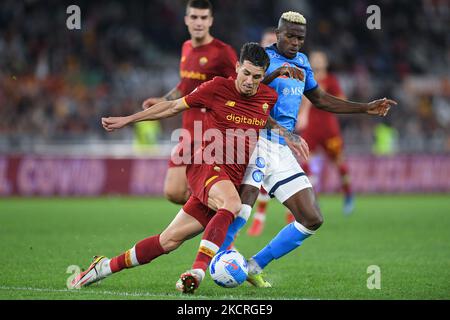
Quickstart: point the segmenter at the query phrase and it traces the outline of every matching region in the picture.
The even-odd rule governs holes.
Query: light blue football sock
[[[315,232],[306,228],[302,225],[296,221],[286,226],[272,239],[270,243],[254,256],[252,257],[262,269],[266,267],[272,260],[280,258],[293,250],[302,244],[303,241]]]
[[[241,208],[241,210],[238,215],[230,226],[227,232],[225,240],[220,248],[219,249],[218,253],[219,252],[225,251],[231,244],[234,240],[236,235],[239,231],[244,226],[248,219],[251,213],[252,207],[248,205],[244,204],[243,204]]]

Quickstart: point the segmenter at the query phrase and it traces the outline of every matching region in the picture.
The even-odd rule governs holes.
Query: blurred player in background
[[[270,283],[264,279],[263,269],[275,259],[279,259],[298,247],[319,229],[323,222],[323,218],[317,203],[311,183],[292,152],[287,146],[286,136],[294,131],[298,117],[302,96],[305,95],[315,106],[329,112],[340,113],[363,113],[373,115],[385,116],[396,102],[385,98],[366,103],[359,103],[346,100],[330,95],[321,89],[315,78],[307,56],[299,52],[305,40],[306,34],[306,20],[299,12],[284,12],[278,21],[277,36],[277,43],[265,50],[270,58],[270,65],[263,82],[278,92],[278,100],[271,112],[271,117],[288,132],[282,136],[271,130],[261,134],[256,148],[250,160],[240,187],[242,207],[237,217],[230,226],[220,251],[228,247],[237,233],[245,224],[257,199],[261,185],[267,190],[270,196],[274,197],[295,215],[295,221],[286,226],[261,250],[248,260],[248,282],[257,287],[271,287]]]
[[[187,3],[186,10],[185,23],[191,36],[190,40],[185,41],[182,47],[180,66],[180,76],[181,80],[178,85],[163,97],[151,97],[143,102],[143,108],[146,109],[159,102],[178,99],[188,94],[201,84],[217,76],[221,76],[227,78],[236,76],[235,68],[237,56],[233,48],[229,45],[213,37],[210,33],[210,29],[213,23],[213,9],[211,3],[207,0],[191,0]],[[184,204],[188,200],[190,193],[187,186],[186,173],[186,164],[174,162],[171,156],[164,186],[164,193],[167,199],[178,204]],[[194,122],[203,122],[205,109],[197,109],[193,108],[183,113],[182,128],[188,130],[192,139],[188,141],[182,140],[174,149],[175,154],[179,154],[183,148],[181,143],[191,143],[191,151],[194,152]]]
[[[265,29],[261,37],[260,45],[265,48],[270,46],[277,42],[276,33],[276,29],[272,28],[269,28]]]
[[[301,132],[302,137],[307,141],[312,155],[308,163],[301,164],[310,178],[315,179],[319,179],[323,166],[313,164],[314,156],[322,149],[333,164],[337,167],[341,181],[341,188],[344,194],[344,203],[343,210],[345,214],[350,214],[354,208],[354,198],[351,187],[348,167],[343,154],[343,141],[337,116],[333,114],[319,109],[313,106],[309,100],[305,99],[302,102],[297,129]],[[328,72],[328,58],[324,51],[312,51],[309,56],[311,65],[315,75],[315,78],[323,90],[332,95],[340,98],[345,99],[345,95],[341,88],[337,78],[332,74]],[[319,169],[316,173],[314,168]]]

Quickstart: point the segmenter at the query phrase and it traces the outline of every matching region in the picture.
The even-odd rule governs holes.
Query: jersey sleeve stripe
[[[189,109],[190,109],[190,107],[188,103],[186,101],[185,97],[183,97],[182,100],[185,106]]]

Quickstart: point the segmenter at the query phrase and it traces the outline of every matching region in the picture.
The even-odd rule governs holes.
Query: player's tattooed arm
[[[273,118],[269,116],[268,120],[265,127],[267,129],[278,131],[279,135],[284,138],[289,148],[298,156],[305,161],[309,158],[309,149],[308,145],[305,140],[298,135],[288,130],[282,126],[277,123]]]
[[[397,105],[397,102],[393,100],[385,98],[372,101],[368,103],[359,103],[350,101],[333,96],[325,92],[319,86],[315,89],[304,93],[307,98],[318,108],[333,113],[367,113],[373,115],[386,116],[392,106]]]
[[[304,76],[303,72],[299,69],[295,67],[285,66],[283,66],[278,68],[271,73],[265,76],[265,77],[262,82],[263,83],[267,85],[269,84],[278,77],[283,76],[284,76],[302,81],[304,81]]]
[[[165,95],[162,97],[167,101],[172,100],[176,100],[182,97],[182,94],[180,90],[176,87],[175,87]]]
[[[176,100],[182,97],[182,94],[180,90],[176,87],[175,87],[165,95],[162,97],[152,97],[147,99],[143,102],[142,107],[144,110],[158,103],[166,101],[175,100]]]
[[[128,116],[120,117],[112,117],[102,118],[102,125],[106,131],[110,132],[123,127],[129,124],[141,121],[152,120],[156,120],[171,117],[189,108],[183,98],[171,101],[164,101],[156,104],[151,108],[144,110]]]

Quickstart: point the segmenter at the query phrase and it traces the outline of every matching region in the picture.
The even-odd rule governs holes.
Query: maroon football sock
[[[160,235],[155,235],[138,242],[134,247],[122,254],[118,256],[111,259],[110,264],[111,271],[114,273],[118,272],[126,268],[130,268],[138,265],[142,265],[146,264],[150,262],[154,259],[165,253],[165,250],[161,247],[159,239]]]
[[[220,247],[223,243],[225,239],[228,228],[234,219],[234,214],[226,209],[219,209],[212,219],[211,219],[206,228],[200,245],[198,253],[192,267],[194,269],[202,269],[204,272],[207,269],[211,260],[217,252]]]

